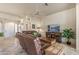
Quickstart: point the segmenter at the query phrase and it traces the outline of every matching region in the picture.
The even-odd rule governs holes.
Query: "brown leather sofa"
[[[43,48],[44,49],[51,45],[51,41],[46,40],[44,39],[40,39],[41,43],[41,44]],[[27,35],[30,34],[31,35],[35,32],[39,34],[37,31],[23,31],[21,32]],[[41,36],[37,35],[38,38],[41,38],[39,37]]]
[[[38,34],[37,35],[36,37],[41,37],[41,34],[36,31],[32,30],[34,31],[22,31],[22,33],[27,34],[33,34],[34,32]]]
[[[22,33],[28,34],[32,34],[34,32],[38,32],[36,31],[22,31]]]
[[[19,33],[20,32],[16,33],[16,36],[19,39],[20,44],[24,50],[27,52],[27,54],[29,54],[29,55],[42,55],[42,54],[45,54],[44,49],[51,45],[50,44],[47,44],[45,43],[45,45],[42,46],[41,44],[41,42],[38,37],[38,41],[37,38],[31,35],[31,34],[27,34],[27,35],[23,33]],[[40,43],[39,42],[40,42]],[[39,49],[40,49],[40,50]],[[39,50],[39,51],[38,51]]]

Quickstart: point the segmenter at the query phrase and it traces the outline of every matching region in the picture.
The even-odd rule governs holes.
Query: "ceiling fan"
[[[36,11],[35,12],[34,15],[36,15],[36,16],[40,15],[40,11],[38,10],[38,8],[36,8]],[[44,3],[44,6],[48,6],[48,3]],[[37,7],[38,7],[38,6]]]

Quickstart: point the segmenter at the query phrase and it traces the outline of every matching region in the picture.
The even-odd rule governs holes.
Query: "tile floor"
[[[0,38],[0,55],[27,55],[27,54],[22,48],[19,43],[18,39],[13,37],[9,38]],[[64,48],[65,46],[64,50],[64,54],[67,55],[79,55],[79,51],[75,51],[77,50],[67,45],[64,45],[63,43]]]

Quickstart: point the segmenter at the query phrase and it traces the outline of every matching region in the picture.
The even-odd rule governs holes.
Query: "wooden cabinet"
[[[46,38],[54,40],[52,39],[56,39],[57,42],[61,42],[61,33],[59,32],[46,32]]]

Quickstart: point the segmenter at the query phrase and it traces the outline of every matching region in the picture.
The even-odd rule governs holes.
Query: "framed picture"
[[[32,29],[35,29],[35,24],[32,24]]]

